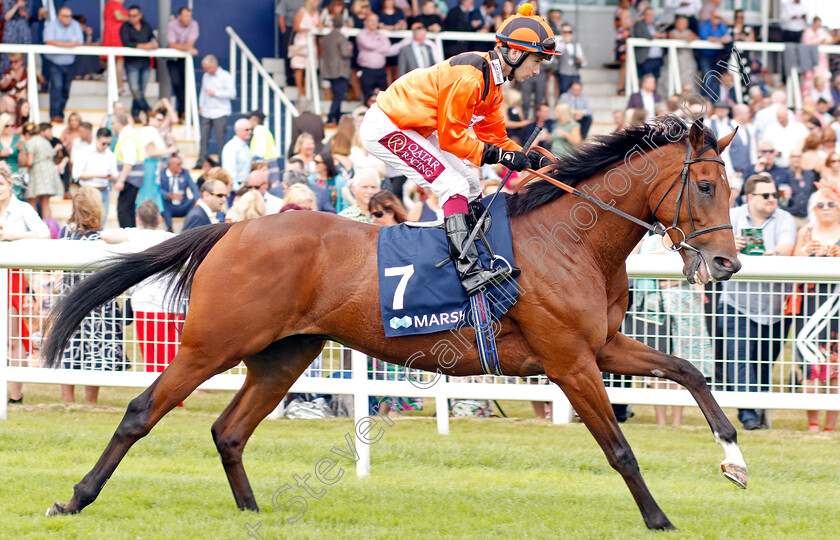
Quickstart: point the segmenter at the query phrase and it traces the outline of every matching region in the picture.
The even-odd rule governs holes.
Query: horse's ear
[[[695,152],[699,152],[705,145],[705,132],[702,117],[694,121],[691,127],[689,135],[689,141]]]
[[[735,129],[729,134],[718,140],[719,151],[721,155],[725,149],[730,143],[733,139],[737,132],[738,128],[737,125]]]

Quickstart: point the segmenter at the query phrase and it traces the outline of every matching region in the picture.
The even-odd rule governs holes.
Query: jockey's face
[[[534,76],[539,75],[540,71],[540,66],[544,61],[544,59],[534,54],[528,54],[522,65],[519,66],[514,73],[514,78],[517,82],[521,83]]]

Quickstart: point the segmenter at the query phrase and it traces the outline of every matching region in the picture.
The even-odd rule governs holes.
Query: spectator
[[[121,370],[124,359],[122,344],[123,339],[122,312],[116,300],[110,300],[87,315],[71,338],[63,353],[62,360],[64,369],[107,371]],[[101,239],[98,232],[102,222],[103,210],[100,194],[91,187],[81,187],[74,197],[71,216],[66,226],[61,229],[60,239],[92,241]],[[65,272],[61,287],[62,295],[84,278],[82,272]],[[85,386],[85,404],[95,404],[98,400],[99,386]],[[74,385],[61,385],[62,402],[75,403]]]
[[[294,148],[301,134],[308,134],[313,138],[314,148],[314,152],[319,152],[323,149],[324,129],[324,122],[320,115],[313,113],[311,102],[305,98],[300,98],[297,103],[297,107],[300,114],[292,120],[292,128],[291,139],[293,142],[289,153],[298,153]]]
[[[109,129],[113,134],[112,118],[116,115],[126,115],[125,107],[121,101],[115,101],[112,105],[113,112],[104,115],[100,122],[100,126]],[[111,145],[111,151],[115,150],[116,142],[116,137],[113,137]],[[133,125],[133,118],[128,118],[129,123]]]
[[[787,0],[787,2],[782,3],[780,11],[779,20],[780,25],[783,31],[783,42],[798,43],[802,42],[802,36],[808,25],[807,20],[807,7],[801,4],[801,0]]]
[[[316,211],[317,207],[316,196],[309,186],[302,184],[292,184],[288,189],[284,201],[284,205],[280,211],[283,212],[289,210],[289,207],[295,207],[293,209]]]
[[[409,43],[411,36],[396,44],[392,44],[388,38],[379,28],[379,16],[372,12],[365,18],[364,29],[356,36],[356,45],[358,49],[358,63],[362,70],[361,79],[363,97],[365,103],[380,90],[386,89],[389,85],[385,68],[386,57],[397,54],[402,46]],[[462,0],[466,2],[471,2],[474,0]]]
[[[561,35],[563,42],[559,49],[562,54],[558,59],[559,64],[557,73],[558,85],[558,94],[561,95],[568,92],[573,82],[580,80],[580,68],[586,65],[586,60],[580,43],[574,39],[574,32],[570,24],[563,24],[561,28]]]
[[[5,23],[3,29],[2,37],[3,43],[10,44],[28,44],[32,43],[32,36],[28,20],[30,15],[27,0],[3,0],[2,10]],[[0,73],[4,72],[8,69],[10,61],[10,55],[4,53],[0,59]]]
[[[780,90],[772,93],[770,97],[770,103],[762,107],[755,113],[753,121],[755,127],[758,140],[762,140],[766,129],[771,125],[777,122],[777,111],[780,107],[787,110],[786,103],[786,94],[784,90]],[[788,112],[789,119],[793,119],[793,113]]]
[[[249,143],[253,129],[248,119],[240,118],[235,122],[234,126],[235,136],[223,146],[221,157],[221,166],[233,176],[233,191],[238,190],[241,185],[246,181],[251,169],[252,156],[251,156]]]
[[[179,10],[177,18],[168,23],[166,30],[167,47],[187,52],[192,56],[197,56],[198,50],[194,47],[199,35],[199,25],[193,18],[193,11],[188,7],[184,6]],[[170,59],[166,61],[176,103],[179,120],[183,121],[185,114],[185,89],[186,85],[185,74],[185,59]]]
[[[147,124],[139,129],[138,137],[144,153],[144,176],[142,185],[135,201],[135,207],[146,200],[153,200],[159,209],[164,206],[159,179],[159,171],[163,162],[171,155],[177,153],[177,145],[167,145],[159,129],[165,121],[166,113],[156,110],[150,113]]]
[[[701,78],[705,81],[701,88],[701,93],[714,102],[723,99],[724,90],[714,78],[706,76],[710,73],[719,73],[718,61],[722,58],[728,59],[731,48],[726,46],[732,43],[733,39],[728,26],[721,18],[719,10],[715,9],[711,12],[710,19],[700,23],[699,38],[711,43],[716,43],[724,45],[724,54],[718,49],[699,49],[697,56],[698,66],[701,73]]]
[[[734,17],[732,26],[730,27],[730,31],[735,41],[752,42],[756,41],[753,27],[745,24],[744,17],[744,9],[738,9],[734,11]]]
[[[619,64],[619,77],[617,93],[620,97],[625,95],[626,65],[626,39],[631,37],[633,25],[630,13],[630,0],[619,0],[618,6],[615,11],[614,16],[614,25],[616,34],[615,39],[614,54],[615,62]]]
[[[508,137],[519,145],[523,144],[526,139],[525,134],[530,131],[529,125],[533,123],[533,119],[528,119],[524,114],[520,106],[522,102],[522,95],[520,91],[515,89],[509,89],[504,94],[504,100],[501,104],[501,110],[504,120],[505,129]]]
[[[4,113],[15,114],[16,108],[16,102],[14,98],[7,94],[0,94],[0,113]]]
[[[730,116],[731,107],[727,101],[721,100],[714,104],[714,111],[709,121],[710,127],[715,134],[717,138],[721,138],[734,130],[735,126]]]
[[[114,152],[120,171],[118,178],[114,185],[114,190],[119,192],[117,206],[118,220],[121,228],[136,226],[135,205],[138,193],[144,182],[144,167],[145,155],[144,150],[136,130],[133,126],[129,126],[126,115],[113,115],[112,120],[113,131],[119,138]]]
[[[316,147],[314,137],[308,133],[305,132],[296,137],[292,152],[291,158],[297,158],[303,163],[303,170],[307,175],[315,172],[314,156],[316,152]]]
[[[566,103],[558,103],[555,108],[556,122],[552,130],[552,135],[551,152],[558,157],[569,154],[582,140],[581,133],[580,124],[574,120],[571,107]]]
[[[662,97],[656,90],[656,77],[651,74],[649,74],[642,77],[640,85],[640,91],[630,96],[627,107],[629,109],[641,109],[646,111],[648,119],[655,116],[657,107],[662,101]]]
[[[369,202],[371,197],[380,190],[381,182],[379,174],[375,169],[365,169],[357,170],[353,179],[350,183],[350,189],[354,200],[352,205],[344,209],[339,215],[361,222],[373,224],[371,217],[369,206]]]
[[[151,72],[150,59],[145,57],[129,57],[124,60],[126,74],[132,98],[131,115],[138,118],[140,111],[148,112],[150,108],[145,98],[145,91]],[[120,30],[120,39],[125,47],[135,48],[147,50],[153,50],[158,48],[158,44],[154,35],[154,31],[149,23],[145,20],[139,6],[133,5],[128,10],[128,21],[123,24]]]
[[[825,187],[837,190],[840,190],[840,153],[831,151],[827,156],[820,180],[820,184]]]
[[[330,33],[323,37],[321,42],[322,54],[320,65],[321,77],[330,82],[332,97],[331,106],[327,118],[327,127],[336,127],[341,117],[341,106],[347,95],[351,73],[352,46],[349,41],[339,29],[338,24]]]
[[[131,291],[130,295],[138,341],[145,365],[145,372],[162,372],[177,353],[180,341],[180,329],[183,319],[183,310],[171,304],[167,290],[167,283],[162,280],[149,279],[134,287]],[[102,239],[109,244],[127,243],[134,249],[143,251],[175,236],[170,232],[159,230],[161,215],[160,209],[148,199],[138,206],[136,220],[139,227],[104,231],[101,234]]]
[[[731,390],[742,392],[769,391],[772,364],[780,351],[784,333],[782,314],[783,283],[751,283],[723,282],[719,306],[718,329],[724,340],[727,363],[727,379]],[[796,226],[791,214],[778,208],[777,188],[771,177],[765,174],[758,174],[749,178],[744,185],[747,203],[730,211],[731,221],[734,229],[736,249],[745,250],[747,237],[743,234],[745,228],[757,228],[761,230],[765,256],[784,256],[791,255],[796,238]],[[766,420],[761,419],[755,409],[739,409],[738,417],[746,430],[767,428]]]
[[[432,48],[426,40],[427,34],[426,28],[421,25],[415,25],[412,30],[412,39],[411,43],[400,50],[398,57],[398,74],[401,76],[415,69],[421,69],[429,67],[435,64],[435,56]]]
[[[80,55],[76,57],[74,64],[74,75],[76,79],[91,80],[102,71],[99,59],[97,57],[88,55]],[[82,14],[77,14],[72,17],[80,25],[84,39],[83,44],[87,46],[98,45],[98,43],[94,43],[93,38],[93,29],[87,23],[87,18]]]
[[[106,128],[99,128],[96,134],[96,143],[80,151],[74,165],[73,172],[74,179],[83,187],[89,187],[98,191],[101,198],[103,209],[102,222],[100,228],[104,228],[107,219],[110,203],[110,186],[117,181],[119,173],[116,159],[110,148],[112,136],[111,132]]]
[[[50,238],[49,229],[39,217],[33,207],[14,196],[15,181],[10,167],[5,163],[0,163],[0,242],[4,242],[34,238]],[[24,312],[24,296],[28,286],[24,274],[19,270],[11,270],[8,291],[9,321],[9,351],[10,365],[29,366],[23,353],[31,351],[30,329],[25,318],[18,316]],[[21,382],[10,383],[9,403],[21,404],[23,399]],[[20,363],[13,361],[20,359]]]
[[[834,75],[833,83],[830,89],[832,98],[831,102],[832,102],[834,109],[831,114],[834,114],[840,111],[840,74]]]
[[[330,152],[335,162],[335,166],[339,173],[347,180],[351,179],[354,174],[354,166],[350,157],[351,147],[351,142],[345,134],[337,132],[330,139],[329,146]]]
[[[304,0],[278,0],[275,10],[275,14],[277,15],[279,28],[282,35],[283,50],[285,54],[286,87],[294,85],[293,70],[290,64],[290,49],[294,35],[293,26],[297,14],[304,4]]]
[[[243,195],[236,200],[227,215],[227,220],[233,222],[237,222],[249,219],[255,219],[267,215],[267,209],[263,198],[258,191],[246,191]],[[279,201],[282,203],[282,199]]]
[[[382,30],[403,30],[407,29],[406,17],[404,12],[396,7],[395,0],[382,0],[381,6],[378,13],[379,17],[379,28]],[[398,77],[398,59],[396,55],[389,55],[386,59],[385,67],[387,76],[387,84],[389,85]]]
[[[269,129],[265,124],[265,115],[261,110],[256,110],[249,113],[248,119],[252,129],[252,135],[250,143],[250,153],[254,159],[263,161],[268,164],[269,174],[269,182],[273,185],[279,183],[281,179],[281,175],[278,162],[278,149],[273,135]]]
[[[296,13],[293,26],[294,32],[293,41],[289,48],[290,66],[294,73],[294,79],[297,90],[298,96],[306,96],[306,90],[304,83],[304,73],[306,68],[308,49],[315,46],[313,36],[311,32],[322,28],[318,11],[318,0],[304,0],[302,7]]]
[[[222,209],[225,201],[228,197],[228,188],[222,180],[208,179],[202,185],[200,189],[200,199],[192,209],[187,214],[184,225],[183,231],[219,222],[220,221],[217,215]]]
[[[339,29],[352,27],[352,21],[348,10],[344,0],[330,0],[326,7],[321,10],[320,19],[322,27],[326,29]],[[322,51],[322,58],[327,57]]]
[[[779,153],[778,162],[779,166],[786,167],[790,164],[788,157],[791,151],[794,147],[799,148],[808,134],[807,128],[801,123],[795,120],[790,120],[787,109],[781,107],[777,109],[777,123],[769,126],[764,133],[764,139],[773,142],[775,148]]]
[[[497,0],[484,0],[476,11],[481,22],[481,24],[477,31],[482,32],[494,32],[497,27],[494,23],[494,15],[498,8]]]
[[[18,134],[21,134],[23,126],[30,121],[31,106],[27,100],[19,100],[16,107],[14,126],[15,130]]]
[[[480,26],[480,21],[470,21],[470,14],[474,8],[474,0],[458,0],[458,5],[449,10],[443,23],[443,29],[446,31],[461,32],[474,32]],[[444,44],[444,55],[446,59],[456,55],[470,50],[469,42],[465,41],[446,41]]]
[[[802,151],[798,149],[793,149],[790,154],[790,172],[789,185],[785,194],[785,198],[788,202],[787,207],[788,212],[792,215],[798,228],[807,225],[808,221],[809,200],[811,196],[817,189],[815,184],[817,177],[814,171],[802,169]]]
[[[13,130],[13,117],[7,113],[0,113],[0,160],[6,163],[13,174],[17,174],[19,169],[21,156],[25,159],[25,153],[22,138]]]
[[[41,136],[49,142],[55,151],[55,156],[53,160],[58,168],[60,174],[67,167],[69,160],[69,156],[59,138],[53,137],[52,126],[49,122],[43,122],[37,126],[40,131]],[[64,199],[69,200],[73,197],[69,192],[64,192]]]
[[[790,171],[785,167],[781,167],[777,162],[778,152],[772,141],[764,140],[759,143],[759,156],[756,161],[754,168],[754,173],[768,173],[774,181],[777,186],[790,186]]]
[[[586,139],[593,120],[593,111],[586,96],[583,93],[583,87],[581,81],[576,81],[571,84],[569,91],[560,96],[560,102],[568,104],[571,108],[574,120],[580,124],[581,134],[581,138]]]
[[[168,166],[160,171],[160,188],[163,201],[163,217],[168,231],[173,232],[173,217],[184,217],[193,207],[198,199],[199,189],[188,172],[182,168],[183,160],[179,155],[175,154],[169,160]]]
[[[249,191],[256,191],[262,197],[265,207],[264,215],[275,214],[279,212],[283,205],[283,199],[268,192],[269,185],[268,174],[268,169],[253,170],[248,176],[244,187]]]
[[[22,53],[9,53],[8,58],[10,65],[2,74],[0,81],[0,90],[6,93],[18,102],[28,99],[28,73],[27,68],[24,64],[24,58]],[[38,74],[39,82],[43,84],[46,81]]]
[[[551,108],[546,104],[540,104],[536,109],[534,122],[530,125],[526,137],[526,141],[530,136],[537,125],[542,129],[535,140],[535,144],[540,146],[546,149],[550,149],[551,141],[551,134],[555,121],[551,117]]]
[[[700,23],[704,22],[710,19],[712,12],[716,9],[718,9],[722,2],[722,0],[707,0],[703,5],[700,11],[698,18]]]
[[[75,55],[69,54],[51,54],[43,56],[50,87],[50,115],[53,122],[62,122],[66,103],[69,97],[70,86],[74,76],[74,69]],[[48,21],[44,29],[44,44],[68,48],[84,44],[84,36],[80,24],[72,18],[72,12],[69,7],[65,6],[58,10],[57,18]]]
[[[693,49],[687,48],[679,48],[677,52],[677,56],[680,75],[680,80],[693,86],[692,75],[696,75],[697,65]],[[695,40],[699,39],[695,31],[691,29],[689,24],[690,18],[683,15],[677,15],[674,23],[674,27],[668,33],[668,39],[684,40],[689,43]],[[684,3],[691,3],[684,0],[680,0]],[[697,25],[695,16],[695,29]]]
[[[124,7],[125,0],[108,0],[105,4],[103,10],[103,22],[102,45],[113,47],[122,47],[123,43],[120,36],[120,30],[123,25],[128,19],[128,10]],[[120,88],[120,94],[124,95],[123,83],[124,73],[124,58],[118,55],[115,60],[117,83]],[[106,127],[110,128],[110,126],[101,126]]]
[[[440,32],[443,28],[443,18],[438,10],[434,0],[423,0],[421,5],[420,14],[414,19],[430,32]],[[515,10],[515,3],[511,0],[507,0],[506,3],[512,4]],[[495,25],[494,28],[499,26]]]
[[[825,385],[827,393],[838,393],[838,383],[837,342],[840,331],[836,317],[831,318],[821,331],[815,331],[812,324],[814,316],[818,309],[831,300],[837,287],[833,283],[805,284],[806,291],[800,293],[802,298],[801,313],[793,307],[794,315],[803,315],[795,318],[796,343],[795,352],[802,351],[803,347],[799,345],[802,341],[817,342],[816,351],[812,351],[810,360],[804,367],[805,393],[818,393],[820,385]],[[838,205],[828,190],[820,190],[809,207],[814,216],[814,220],[799,230],[793,252],[793,256],[820,257],[840,257],[840,229]],[[808,432],[819,432],[818,410],[807,410]],[[835,429],[838,411],[827,411],[824,430],[828,432]]]
[[[208,147],[211,131],[215,132],[219,153],[227,141],[225,134],[228,117],[231,113],[231,100],[236,97],[235,83],[229,72],[219,67],[217,58],[213,55],[206,55],[202,60],[201,64],[204,71],[198,100],[201,132],[199,160],[201,164],[208,159]]]
[[[337,211],[340,212],[349,206],[349,189],[347,180],[339,173],[335,165],[335,161],[332,156],[327,150],[316,155],[314,159],[315,167],[315,172],[309,179],[310,184],[315,184],[327,191],[328,200],[333,212]],[[326,211],[321,209],[319,204],[319,210]]]
[[[406,221],[419,222],[424,222],[443,221],[444,213],[440,205],[438,196],[430,190],[424,190],[418,186],[419,191],[420,189],[426,196],[418,203],[414,205],[408,213]],[[494,193],[500,182],[496,181],[495,187],[493,189]]]
[[[743,104],[733,106],[733,115],[734,125],[738,127],[738,131],[728,147],[731,160],[734,168],[742,177],[747,178],[753,174],[753,166],[757,158],[757,138],[754,127],[750,119],[750,110],[748,106]]]
[[[61,134],[59,138],[65,154],[68,158],[72,155],[73,147],[73,142],[80,137],[82,129],[81,127],[82,121],[81,117],[78,113],[74,112],[67,117],[67,126]],[[59,172],[64,188],[64,193],[68,193],[70,188],[71,174],[71,168],[69,158],[63,165],[59,165]]]
[[[27,155],[27,164],[29,172],[29,182],[25,190],[25,195],[29,203],[34,207],[40,203],[40,214],[42,219],[51,218],[50,197],[63,194],[62,186],[57,167],[53,160],[56,152],[48,140],[41,136],[39,128],[30,124],[31,128],[24,131],[24,148]]]
[[[405,222],[407,218],[407,213],[403,205],[400,201],[393,193],[384,190],[376,193],[370,198],[369,205],[372,219],[374,224],[382,226],[393,226]]]
[[[825,102],[825,107],[819,110],[821,120],[824,120],[823,115],[827,114],[833,103],[833,99],[831,93],[831,89],[828,83],[828,80],[825,76],[819,75],[813,78],[813,79],[809,94],[805,94],[803,98],[809,96],[815,100],[819,106],[821,101]]]
[[[699,30],[699,25],[698,16],[702,7],[702,0],[665,0],[664,7],[674,13],[675,17],[675,27],[677,21],[681,19],[685,20],[686,26],[692,33],[697,34]],[[681,38],[671,38],[674,39],[683,39]]]
[[[663,62],[664,50],[660,47],[641,47],[636,50],[636,56],[638,75],[640,78],[647,74],[653,75],[657,81],[660,76]],[[642,19],[636,22],[633,26],[632,35],[637,38],[654,39],[659,39],[667,37],[667,33],[657,30],[655,11],[651,8],[646,8],[643,13]]]

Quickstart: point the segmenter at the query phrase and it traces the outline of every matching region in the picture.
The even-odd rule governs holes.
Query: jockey
[[[416,69],[400,78],[378,96],[376,102],[367,112],[360,127],[360,136],[367,151],[382,160],[419,185],[436,193],[444,212],[444,223],[452,257],[466,294],[471,296],[486,286],[518,275],[518,268],[485,269],[481,264],[475,245],[464,246],[470,234],[467,218],[469,202],[481,197],[480,179],[468,166],[500,163],[515,172],[530,167],[530,162],[520,146],[508,138],[500,107],[503,100],[502,85],[505,80],[524,81],[539,74],[540,64],[555,55],[555,37],[550,27],[541,17],[532,15],[533,7],[525,3],[517,13],[505,20],[496,33],[496,47],[488,53],[467,52],[425,69]],[[468,128],[472,128],[478,140],[467,135]]]

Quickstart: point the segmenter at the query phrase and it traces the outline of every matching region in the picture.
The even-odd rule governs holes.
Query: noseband
[[[690,191],[688,187],[689,171],[690,165],[699,162],[710,161],[724,165],[723,159],[715,157],[709,157],[691,158],[692,150],[691,144],[687,144],[686,155],[682,172],[672,183],[659,200],[653,211],[654,217],[665,198],[674,187],[679,179],[681,183],[677,195],[674,219],[672,225],[663,229],[652,231],[663,236],[663,245],[665,235],[668,231],[675,230],[682,236],[682,240],[675,242],[670,247],[664,246],[671,251],[678,251],[683,248],[699,253],[698,249],[687,243],[688,240],[709,232],[733,228],[731,224],[723,224],[696,230],[691,209],[690,196]],[[678,220],[683,200],[684,194],[688,212],[691,231],[687,236],[678,226]]]

